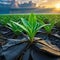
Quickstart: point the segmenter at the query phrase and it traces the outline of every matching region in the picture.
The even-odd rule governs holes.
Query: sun
[[[60,9],[60,3],[56,3],[58,4],[55,4],[55,8]]]

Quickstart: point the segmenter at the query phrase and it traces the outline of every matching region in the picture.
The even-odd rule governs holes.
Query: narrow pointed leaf
[[[29,32],[24,26],[20,24],[13,21],[12,20],[13,23],[17,25],[17,26],[21,28],[27,32]]]

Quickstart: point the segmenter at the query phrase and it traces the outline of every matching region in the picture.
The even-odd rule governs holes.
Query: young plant
[[[9,29],[11,29],[14,33],[15,35],[19,35],[23,30],[18,26],[12,22],[10,21],[11,22],[7,23]]]
[[[8,19],[4,17],[5,19],[6,20],[1,19],[0,22],[2,25],[6,26],[9,21]]]
[[[60,20],[56,23],[56,27],[60,29]]]
[[[22,18],[21,17],[22,24],[17,23],[13,21],[10,21],[15,25],[19,27],[16,29],[21,30],[18,28],[22,28],[27,34],[31,43],[32,42],[34,41],[34,37],[39,29],[40,29],[45,26],[47,25],[45,24],[42,25],[37,22],[37,19],[35,15],[34,14],[30,14],[29,19],[30,20],[26,20]]]
[[[51,25],[44,26],[44,28],[48,35],[49,34],[50,34],[52,30],[56,23],[56,21],[52,20],[51,20],[49,24]],[[43,20],[39,20],[40,24],[43,25],[45,24]]]

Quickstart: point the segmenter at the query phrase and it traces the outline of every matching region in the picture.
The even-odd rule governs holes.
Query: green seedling
[[[19,35],[23,30],[18,26],[12,22],[10,21],[11,22],[7,23],[9,29],[11,29],[14,33],[15,35]]]
[[[6,26],[9,21],[10,20],[2,20],[1,18],[0,22],[1,24]]]
[[[13,21],[10,21],[15,25],[19,27],[16,29],[21,30],[18,28],[22,28],[27,34],[29,38],[29,41],[32,42],[34,41],[34,38],[38,30],[47,25],[48,24],[44,24],[42,25],[37,22],[37,19],[35,15],[34,14],[30,14],[29,19],[30,20],[26,20],[22,18],[21,17],[22,24],[17,23]]]
[[[49,34],[53,31],[52,30],[56,23],[56,21],[52,20],[51,20],[49,24],[51,25],[44,26],[44,28],[47,33],[48,34]],[[40,24],[43,25],[45,24],[43,20],[39,20]]]

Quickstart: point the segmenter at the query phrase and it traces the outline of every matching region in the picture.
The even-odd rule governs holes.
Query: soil
[[[7,53],[7,55],[6,56],[8,56],[8,58],[6,57],[7,59],[9,59],[10,52],[12,52],[11,57],[12,57],[12,54],[19,54],[19,52],[20,52],[21,48],[24,48],[24,47],[26,44],[25,43],[20,45],[15,45],[17,43],[18,44],[19,43],[19,40],[23,39],[23,38],[26,38],[26,36],[24,34],[21,33],[20,35],[15,37],[15,34],[9,29],[0,25],[0,39],[4,41],[2,41],[3,43],[6,42],[8,44],[4,45],[2,44],[3,47],[6,47],[4,49],[6,48],[7,49],[7,52],[6,53]],[[43,29],[41,30],[36,34],[36,37],[42,38],[41,39],[45,40],[47,43],[51,45],[51,44],[55,46],[55,48],[58,48],[60,50],[60,30],[56,28],[55,28],[52,30],[54,32],[49,35],[47,35]],[[43,54],[43,52],[41,52],[40,50],[37,51],[38,48],[37,49],[35,49],[35,47],[33,47],[33,45],[32,45],[33,49],[30,51],[30,49],[27,50],[26,52],[23,52],[26,53],[25,56],[23,56],[24,58],[23,60],[26,60],[26,56],[28,56],[28,54],[31,54],[31,56],[32,56],[30,60],[39,60],[42,59],[42,60],[45,60],[45,57],[47,60],[56,60],[59,59],[60,60],[60,57],[55,59],[55,58],[50,57]],[[7,49],[9,46],[13,46],[13,47],[10,48],[9,49]],[[38,51],[40,51],[41,53],[38,55],[39,52]],[[29,50],[31,53],[28,52]],[[10,41],[7,41],[7,39]],[[17,42],[16,40],[18,40]],[[15,46],[13,46],[14,44]],[[15,49],[17,50],[15,51]],[[6,38],[8,38],[6,39]],[[12,49],[12,48],[14,48]],[[14,53],[13,52],[14,51]],[[3,52],[5,54],[5,53]],[[9,55],[8,54],[9,53]],[[42,57],[44,57],[42,58]],[[1,37],[2,36],[2,37]],[[15,38],[15,39],[14,39]],[[0,42],[1,42],[1,41]],[[7,41],[7,42],[6,42]],[[8,42],[8,43],[7,42]],[[18,49],[19,48],[19,49]],[[35,50],[34,50],[35,49]],[[35,50],[36,50],[36,51]],[[19,52],[18,52],[19,51]],[[27,53],[26,52],[27,52]],[[51,56],[51,55],[50,55]],[[33,59],[32,59],[33,58]]]
[[[47,42],[58,47],[60,50],[60,29],[55,28],[51,31],[53,31],[51,34],[47,35],[43,29],[40,31],[39,30],[36,36],[37,37],[39,37],[43,39]]]

